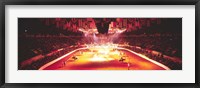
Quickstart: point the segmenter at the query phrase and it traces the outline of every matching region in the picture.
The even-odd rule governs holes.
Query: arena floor
[[[112,50],[106,49],[107,50],[101,49],[82,49],[71,53],[63,57],[59,58],[59,60],[48,63],[40,68],[40,70],[167,70],[167,68],[161,64],[161,65],[148,60],[143,57],[139,56],[134,53],[127,50],[119,49]]]

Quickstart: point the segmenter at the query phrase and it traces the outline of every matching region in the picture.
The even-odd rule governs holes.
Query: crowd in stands
[[[136,52],[144,55],[150,58],[151,59],[152,59],[167,66],[171,69],[176,70],[181,70],[182,68],[182,63],[181,62],[177,62],[177,59],[176,61],[172,59],[171,59],[162,53],[151,53],[153,52],[145,49],[144,49],[136,47],[131,47],[130,49]]]
[[[168,34],[164,35],[147,35],[135,36],[123,37],[122,41],[127,42],[130,44],[128,45],[134,46],[138,46],[144,49],[154,50],[157,51],[161,52],[166,55],[170,55],[169,56],[182,58],[182,39],[181,35],[171,34]]]
[[[135,36],[123,37],[124,38],[120,40],[125,40],[120,43],[127,42],[129,46],[130,45],[129,47],[126,47],[136,52],[144,55],[167,66],[172,69],[178,69],[178,70],[182,69],[182,62],[178,62],[177,62],[178,60],[175,60],[169,58],[179,59],[179,60],[180,61],[182,60],[182,39],[180,35],[175,34],[157,35],[153,34],[155,35],[139,35]],[[152,51],[156,51],[158,53],[153,53]]]
[[[73,50],[73,48],[68,49],[70,48],[65,48],[61,51],[53,53],[50,55],[44,55],[44,58],[38,59],[40,60],[35,61],[28,65],[21,68],[22,69],[33,70],[37,70],[38,69],[45,64],[56,59],[57,58]]]
[[[19,69],[38,69],[43,65],[71,51],[77,48],[82,46],[78,46],[77,42],[82,38],[78,37],[39,37],[24,37],[22,38],[18,38],[20,39],[19,50],[18,62],[19,64]],[[34,61],[30,64],[26,66],[21,66],[21,64],[22,62],[31,58],[38,55],[41,55],[45,58],[40,58],[39,60],[35,61]],[[63,50],[58,50],[61,49]]]
[[[33,70],[34,69],[38,69],[45,64],[77,48],[82,47],[79,45],[88,44],[94,42],[94,38],[93,40],[92,37],[86,38],[80,36],[78,37],[73,36],[75,37],[63,36],[64,37],[59,36],[55,37],[23,37],[19,38],[19,62],[18,60],[19,65],[19,69],[29,69]],[[126,47],[138,53],[140,53],[167,66],[172,69],[182,69],[182,63],[178,63],[166,57],[166,56],[173,57],[182,58],[182,40],[181,35],[171,34],[161,35],[157,35],[153,34],[155,35],[142,35],[122,36],[115,41],[113,42],[118,44],[122,43],[126,43],[133,47]],[[34,61],[30,64],[26,66],[21,66],[21,63],[26,60],[38,55],[42,55],[44,57],[36,61]],[[161,52],[158,54],[152,53],[152,51],[156,51]],[[63,49],[58,52],[53,53],[51,52],[55,51],[59,49]],[[50,56],[48,53],[52,53]]]

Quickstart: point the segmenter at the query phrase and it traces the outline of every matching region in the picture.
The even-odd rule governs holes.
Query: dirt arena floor
[[[79,50],[70,54],[51,64],[42,69],[43,70],[166,70],[166,69],[144,58],[126,50],[119,50],[121,49],[113,50],[107,50],[109,49],[104,50],[86,49],[82,50]]]

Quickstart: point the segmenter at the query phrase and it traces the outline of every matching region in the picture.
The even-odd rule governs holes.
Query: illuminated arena
[[[182,18],[18,18],[18,69],[21,70],[182,70]]]

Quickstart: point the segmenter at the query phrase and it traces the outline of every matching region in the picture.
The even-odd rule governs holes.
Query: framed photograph
[[[46,0],[36,1],[32,0],[28,1],[22,0],[6,0],[1,2],[1,19],[0,17],[1,37],[0,41],[1,47],[0,60],[1,64],[0,77],[1,83],[1,87],[12,87],[16,88],[27,87],[72,87],[103,87],[107,88],[114,87],[125,87],[129,88],[136,87],[144,88],[148,87],[157,88],[163,87],[170,88],[196,88],[200,87],[199,74],[199,38],[200,4],[199,0],[170,0],[166,1],[152,0],[114,0],[116,1],[108,0]]]

